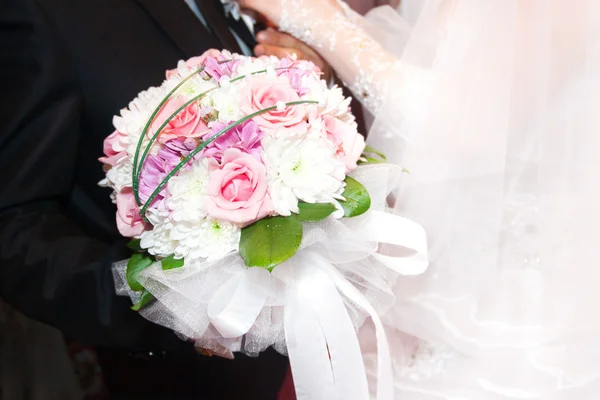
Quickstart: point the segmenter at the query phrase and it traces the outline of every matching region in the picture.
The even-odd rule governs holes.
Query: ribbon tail
[[[377,400],[393,400],[394,385],[391,359],[389,346],[383,325],[376,311],[364,296],[335,268],[329,268],[327,271],[340,292],[346,296],[351,301],[366,311],[372,319],[376,330],[376,337],[378,361],[377,384]]]
[[[320,290],[319,296],[313,296],[311,300],[317,314],[327,342],[335,382],[339,399],[369,399],[369,392],[367,378],[361,351],[356,331],[343,300],[330,276],[323,270],[336,268],[327,261],[320,261],[315,258],[314,266],[318,265],[320,269],[315,269],[313,276],[316,285]]]
[[[293,302],[296,308],[286,308],[286,337],[298,398],[312,399],[365,400],[370,399],[366,372],[356,331],[343,300],[331,277],[325,270],[335,268],[330,262],[319,256],[310,253],[302,255],[302,264],[297,266],[297,281],[295,285],[295,298]],[[296,353],[300,348],[302,352],[296,360]],[[318,357],[316,364],[312,357]],[[310,325],[311,332],[306,332]]]
[[[336,400],[334,376],[327,349],[327,344],[316,314],[312,308],[307,306],[307,301],[297,289],[291,296],[289,303],[285,306],[284,317],[284,324],[286,341],[294,382],[297,400]]]
[[[410,220],[400,216],[380,211],[371,211],[369,220],[363,228],[363,233],[366,240],[379,242],[380,248],[379,252],[374,254],[374,257],[390,269],[402,275],[419,275],[426,271],[429,263],[427,245],[427,238],[426,233],[422,226]],[[416,252],[409,256],[404,255],[400,256],[387,255],[380,252],[385,245],[399,246]]]

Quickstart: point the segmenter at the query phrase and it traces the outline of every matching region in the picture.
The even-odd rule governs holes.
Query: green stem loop
[[[213,91],[221,87],[220,84],[192,98],[168,117],[151,138],[148,144],[145,148],[141,157],[140,154],[144,138],[146,137],[152,123],[157,115],[172,96],[187,82],[194,76],[204,71],[204,66],[189,75],[176,85],[166,96],[160,103],[151,115],[142,132],[137,144],[133,162],[132,175],[132,183],[134,195],[138,207],[142,207],[141,212],[142,217],[147,221],[144,216],[147,207],[154,199],[170,178],[179,171],[183,165],[215,139],[236,126],[257,115],[273,110],[273,107],[266,109],[240,120],[228,128],[223,132],[221,132],[202,144],[176,167],[174,174],[169,174],[157,188],[143,207],[139,195],[139,183],[144,163],[155,141],[169,122],[188,106]],[[231,80],[232,83],[246,78],[248,75],[243,75]],[[292,102],[287,105],[299,104],[318,103],[313,101],[308,102]],[[248,74],[255,75],[268,72],[265,69]],[[296,69],[296,67],[281,67],[274,70]],[[220,64],[230,62],[233,60],[221,60]]]
[[[142,168],[146,158],[151,149],[152,145],[170,121],[174,118],[182,111],[191,104],[205,96],[207,94],[217,89],[219,87],[217,86],[206,91],[194,97],[188,101],[180,107],[166,119],[164,123],[160,126],[150,140],[148,145],[145,149],[140,160],[140,168],[138,168],[135,176],[139,188],[139,180],[141,176]]]
[[[150,140],[138,162],[139,150],[143,141],[143,137],[147,134],[147,130],[149,129],[150,123],[147,124],[138,143],[134,159],[133,188],[138,206],[141,206],[141,202],[139,198],[139,181],[141,176],[141,172],[146,158],[152,146],[167,124],[189,105],[222,86],[218,85],[196,96],[187,102],[168,117],[165,121],[157,130]],[[186,81],[194,74],[191,74],[175,88],[171,91],[155,111],[150,120],[151,121],[173,93]],[[231,82],[235,82],[245,78],[248,75],[244,75],[231,80]],[[254,72],[250,74],[253,75],[267,72],[267,69]],[[283,67],[277,70],[290,69],[294,67]]]
[[[139,178],[142,167],[150,148],[162,130],[177,114],[177,113],[169,117],[150,141],[144,152],[141,160],[139,160],[139,155],[143,141],[154,119],[172,95],[194,76],[204,71],[206,67],[201,67],[187,76],[170,91],[153,112],[143,130],[137,144],[133,162],[132,175],[132,184],[134,193],[134,197],[138,206],[141,206],[141,202],[139,196]],[[231,59],[223,60],[217,62],[222,64],[234,61]]]
[[[139,186],[138,173],[137,175],[139,154],[142,146],[143,140],[156,116],[165,104],[175,92],[194,76],[204,70],[204,67],[203,67],[193,72],[185,78],[170,91],[153,112],[143,130],[138,142],[134,156],[132,172],[132,183],[135,199],[138,205],[141,206],[141,202],[139,198]],[[152,146],[152,140],[146,149],[147,150]],[[142,165],[140,165],[138,169],[142,170]],[[147,152],[143,153],[147,155]]]
[[[148,222],[145,216],[146,211],[149,206],[172,177],[174,176],[186,165],[201,151],[208,146],[212,142],[232,129],[255,117],[277,109],[277,106],[273,106],[258,111],[242,118],[230,125],[224,128],[209,139],[203,142],[178,164],[175,167],[159,184],[143,206],[141,207],[140,214],[145,221]],[[299,101],[289,102],[284,105],[288,106],[292,106],[304,104],[318,104],[318,101],[307,100]]]

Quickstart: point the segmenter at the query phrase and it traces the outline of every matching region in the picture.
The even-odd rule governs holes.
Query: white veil
[[[596,175],[600,168],[600,2],[596,0],[403,0],[420,2],[420,16],[412,21],[401,20],[390,8],[375,9],[366,19],[372,23],[370,33],[401,59],[399,66],[405,75],[403,88],[395,90],[377,115],[369,136],[370,145],[384,151],[409,171],[395,201],[399,213],[423,225],[429,234],[431,268],[424,276],[400,278],[395,290],[397,305],[385,317],[396,352],[397,398],[409,400],[434,399],[509,399],[578,400],[597,399],[600,395],[600,317],[595,309],[600,305],[600,234],[600,181]]]

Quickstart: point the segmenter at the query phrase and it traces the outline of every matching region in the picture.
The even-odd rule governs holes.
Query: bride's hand
[[[337,0],[238,0],[238,2],[242,8],[249,9],[262,14],[267,19],[277,26],[280,24],[282,11],[282,4],[286,2],[294,3],[295,6],[300,6],[303,8],[314,10],[327,9],[331,9],[342,10]]]
[[[238,2],[243,9],[248,9],[256,12],[260,14],[272,23],[278,25],[281,17],[281,0],[238,0]]]
[[[300,60],[304,60],[311,61],[320,68],[323,73],[323,78],[329,82],[333,75],[333,70],[325,60],[312,48],[290,35],[269,28],[268,30],[262,31],[257,34],[258,45],[254,49],[256,57],[264,55],[284,58],[289,55],[295,56]]]

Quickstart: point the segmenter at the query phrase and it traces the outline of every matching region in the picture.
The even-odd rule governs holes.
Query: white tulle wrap
[[[392,306],[394,299],[391,289],[399,275],[418,275],[426,270],[428,263],[425,231],[418,225],[390,211],[386,206],[389,193],[398,186],[403,173],[401,168],[387,163],[360,167],[351,175],[367,188],[372,200],[371,210],[359,217],[338,219],[330,218],[318,223],[305,224],[301,248],[296,255],[270,272],[259,268],[247,268],[237,252],[217,262],[188,264],[179,269],[164,272],[158,262],[141,273],[138,280],[158,300],[141,312],[147,319],[172,329],[202,347],[223,355],[239,352],[255,355],[272,345],[283,354],[289,353],[298,399],[368,399],[369,389],[357,333],[367,316],[374,326],[373,340],[376,344],[377,372],[377,399],[393,400],[393,384],[391,359],[384,329],[379,317]],[[139,296],[129,290],[125,277],[126,261],[115,264],[115,278],[119,293],[130,296],[135,303]]]

